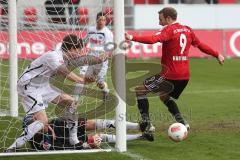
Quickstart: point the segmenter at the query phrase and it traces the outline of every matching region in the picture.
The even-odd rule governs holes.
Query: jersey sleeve
[[[106,43],[113,42],[113,35],[111,31],[109,29],[106,39]]]
[[[192,44],[193,46],[198,48],[200,50],[206,54],[210,55],[214,57],[218,57],[219,52],[218,54],[218,52],[214,50],[206,44],[202,42],[200,42],[200,41],[193,31],[192,32]]]
[[[62,56],[60,56],[56,53],[52,53],[51,55],[50,53],[47,59],[47,62],[48,66],[52,69],[50,70],[55,70],[59,67],[64,64],[64,61]]]
[[[191,43],[194,47],[198,47],[200,43],[200,41],[193,31],[191,30],[192,39],[192,43]]]
[[[164,28],[164,29],[152,35],[146,36],[133,36],[133,41],[136,41],[141,43],[152,44],[159,42],[163,42],[167,41],[171,39],[173,34],[172,30],[169,28]]]
[[[105,41],[105,44],[112,43],[113,43],[113,35],[111,31],[109,30],[108,30]],[[114,49],[114,45],[106,45],[108,46],[107,49],[108,47],[107,51],[113,51]]]

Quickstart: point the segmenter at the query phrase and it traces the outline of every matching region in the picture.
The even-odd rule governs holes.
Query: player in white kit
[[[65,108],[66,115],[71,115],[67,117],[68,126],[70,126],[69,133],[69,143],[72,145],[77,147],[79,141],[77,137],[77,129],[78,121],[75,114],[76,107],[76,103],[75,99],[71,96],[65,93],[61,90],[51,85],[49,81],[54,75],[60,75],[74,82],[83,84],[84,83],[92,82],[92,79],[83,78],[78,76],[69,70],[69,65],[71,62],[71,60],[75,60],[76,64],[76,59],[81,58],[87,56],[81,56],[83,51],[82,49],[84,46],[82,39],[80,39],[75,35],[70,34],[70,35],[65,36],[62,42],[61,49],[54,50],[47,53],[36,59],[29,65],[18,79],[17,88],[19,97],[27,116],[32,114],[34,121],[25,128],[25,130],[20,137],[16,139],[14,143],[5,151],[8,152],[12,152],[21,147],[29,140],[38,132],[42,130],[45,133],[47,133],[49,128],[48,122],[48,118],[45,110],[48,106],[49,102]],[[78,66],[88,64],[85,58]]]
[[[92,26],[88,28],[87,33],[87,35],[85,39],[89,46],[89,50],[90,50],[88,54],[94,56],[98,57],[99,56],[103,53],[107,52],[105,48],[112,45],[106,45],[111,43],[113,43],[113,35],[106,25],[106,16],[101,12],[97,14],[96,19],[96,26]],[[107,60],[103,62],[103,63],[90,66],[81,66],[80,69],[80,75],[83,75],[87,77],[90,76],[96,77],[96,81],[97,85],[100,89],[102,89],[104,97],[103,99],[104,101],[106,97],[109,92],[109,90],[106,81],[106,76],[108,68],[108,60]],[[79,91],[81,90],[76,88],[81,88],[82,86],[77,84],[75,91],[76,93],[81,92]],[[78,96],[76,96],[76,99],[78,99]]]

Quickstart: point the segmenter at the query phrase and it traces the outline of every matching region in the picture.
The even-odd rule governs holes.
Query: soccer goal
[[[81,149],[66,145],[65,133],[60,134],[58,138],[63,140],[52,144],[51,150],[39,149],[39,145],[42,145],[45,135],[39,133],[40,136],[33,138],[21,148],[12,153],[3,153],[23,132],[23,119],[25,115],[23,108],[18,100],[17,87],[17,81],[19,76],[28,65],[34,60],[46,52],[60,47],[62,38],[66,35],[71,33],[77,35],[83,39],[86,35],[87,29],[91,26],[96,26],[96,19],[97,13],[102,12],[106,17],[106,26],[113,31],[114,39],[114,45],[118,46],[124,39],[124,0],[106,0],[70,1],[69,3],[55,4],[45,0],[31,0],[27,1],[23,0],[3,0],[7,3],[0,6],[1,13],[0,22],[0,92],[0,156],[13,156],[34,155],[57,154],[91,153],[94,152],[108,152],[112,151],[123,152],[127,151],[126,116],[126,111],[125,56],[125,51],[118,47],[113,48],[113,55],[109,61],[106,81],[110,91],[106,99],[102,99],[102,92],[95,83],[88,86],[84,86],[84,92],[75,93],[76,87],[73,83],[56,77],[52,83],[65,92],[74,96],[78,94],[78,109],[79,117],[84,119],[84,135],[78,135],[83,137],[83,141],[86,140],[86,135],[103,135],[102,142],[100,145],[89,145],[87,149]],[[55,120],[58,118],[56,106],[50,104],[46,110],[50,122],[56,128]],[[94,123],[93,127],[87,131],[85,123]],[[56,126],[65,131],[68,127],[64,124]],[[79,69],[77,68],[73,71],[79,75]]]

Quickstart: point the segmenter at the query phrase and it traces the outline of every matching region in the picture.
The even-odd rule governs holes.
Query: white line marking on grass
[[[227,93],[236,92],[240,92],[240,89],[224,89],[222,90],[203,90],[189,91],[183,92],[183,94],[194,94],[209,93]]]
[[[152,160],[150,159],[145,157],[137,153],[133,153],[128,151],[124,153],[120,153],[122,154],[132,158],[132,159],[137,160]]]
[[[0,109],[0,117],[4,117],[8,115],[10,115],[8,111],[6,110],[4,110]]]

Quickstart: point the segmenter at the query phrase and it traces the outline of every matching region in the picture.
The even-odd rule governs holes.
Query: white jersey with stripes
[[[61,50],[53,50],[55,51],[50,51],[46,53],[38,58],[31,62],[31,64],[27,67],[19,78],[18,83],[18,85],[23,86],[28,84],[31,82],[32,85],[40,86],[44,85],[49,84],[49,78],[54,75],[54,74],[58,68],[59,67],[64,64],[63,53]]]

